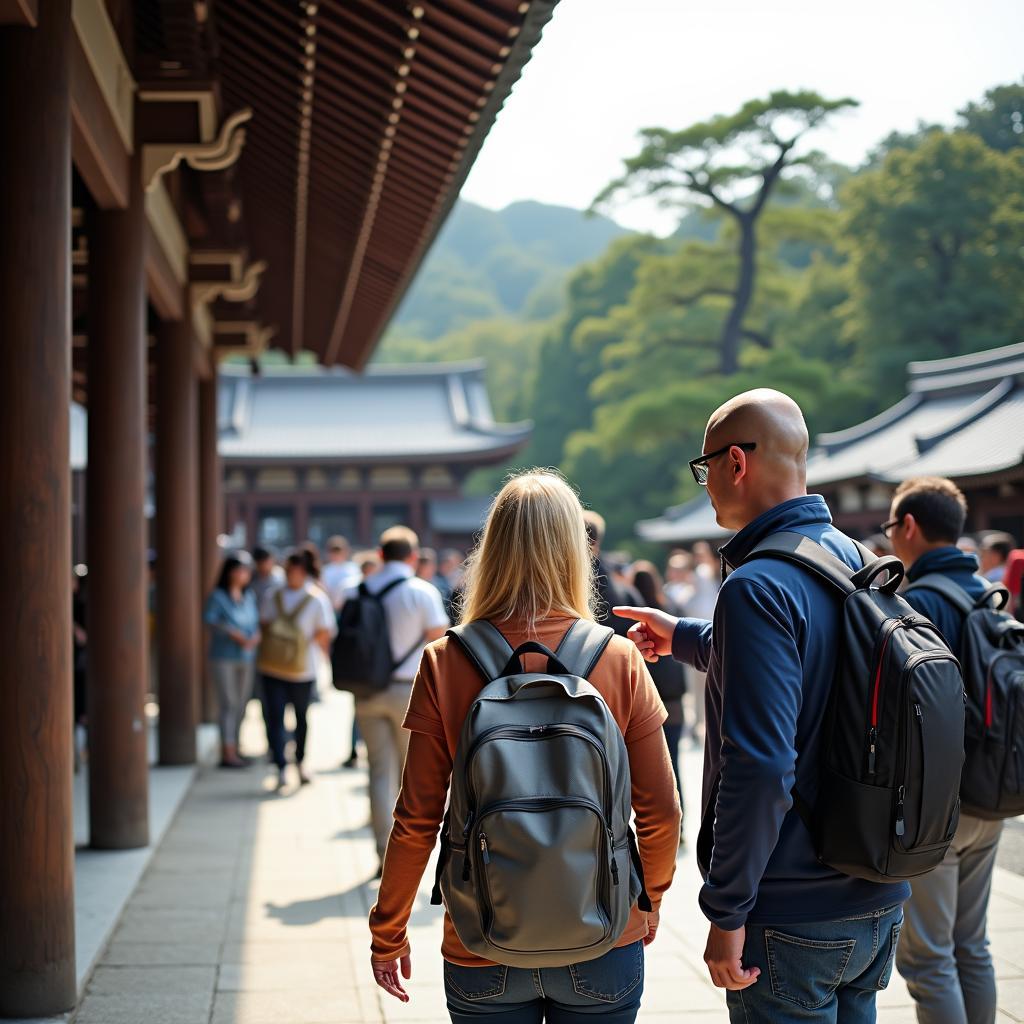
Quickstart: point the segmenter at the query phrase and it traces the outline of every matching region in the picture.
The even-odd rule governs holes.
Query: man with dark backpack
[[[903,574],[896,559],[865,562],[866,553],[833,526],[824,499],[806,493],[807,430],[797,404],[777,391],[758,390],[735,397],[711,415],[702,454],[690,463],[696,482],[706,487],[720,525],[740,531],[721,550],[727,574],[711,621],[669,616],[653,609],[619,608],[616,612],[640,621],[629,633],[647,659],[671,654],[707,673],[705,770],[698,858],[704,879],[699,905],[711,923],[705,958],[715,985],[726,988],[731,1020],[777,1024],[818,1019],[850,1024],[875,1021],[875,994],[888,985],[909,886],[901,879],[935,864],[955,828],[963,721],[962,684],[955,661],[931,625],[891,592]],[[929,761],[935,778],[926,799],[917,750],[917,712],[952,749]]]
[[[889,521],[883,525],[896,554],[908,567],[907,602],[934,622],[963,663],[968,697],[967,754],[962,792],[963,809],[957,833],[940,867],[913,881],[897,963],[917,1004],[918,1019],[924,1024],[991,1024],[996,1018],[996,980],[987,938],[987,913],[993,869],[1002,828],[1000,782],[1005,764],[1011,771],[1019,795],[1020,783],[1014,766],[1005,762],[1014,740],[1002,741],[1007,729],[1012,729],[1013,680],[1001,673],[997,658],[1019,677],[1024,666],[1024,630],[984,601],[994,587],[978,574],[978,557],[956,548],[968,513],[965,497],[952,481],[932,476],[906,480],[895,492]],[[984,635],[990,622],[1003,637],[998,647],[988,645]],[[1008,813],[1024,812],[1024,803],[1003,809]],[[981,776],[981,793],[971,781]],[[1024,690],[1018,678],[1016,691]]]
[[[409,741],[402,725],[424,645],[443,636],[449,624],[440,593],[433,585],[415,576],[419,555],[419,539],[408,527],[396,526],[380,535],[381,568],[348,595],[339,615],[339,628],[332,655],[334,682],[339,689],[351,689],[355,697],[356,721],[366,744],[369,764],[371,815],[379,859],[383,863]]]

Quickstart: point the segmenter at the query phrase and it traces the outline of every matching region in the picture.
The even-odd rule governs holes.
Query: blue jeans
[[[313,681],[299,682],[290,682],[266,675],[261,676],[261,691],[269,745],[273,761],[280,770],[286,766],[286,735],[284,719],[286,705],[291,703],[296,717],[295,734],[295,760],[298,765],[303,763],[307,733],[307,715],[314,686]]]
[[[570,1024],[598,1016],[608,1024],[633,1024],[639,1011],[644,979],[644,952],[642,940],[614,950],[595,960],[559,968],[525,969],[502,966],[484,967],[463,967],[446,962],[444,966],[445,991],[451,1020],[456,1024],[486,1018],[493,1024]]]
[[[889,984],[903,918],[902,905],[839,921],[773,926],[748,924],[743,957],[743,967],[759,967],[762,973],[756,984],[742,991],[726,993],[731,1024],[794,1024],[811,1021],[838,1024],[873,1024],[876,1020],[876,994]]]

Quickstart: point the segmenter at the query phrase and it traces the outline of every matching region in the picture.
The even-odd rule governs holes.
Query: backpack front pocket
[[[601,808],[587,800],[542,799],[507,801],[490,806],[476,820],[471,838],[474,873],[481,912],[481,930],[494,947],[512,952],[557,952],[586,949],[604,942],[610,934],[609,893],[612,853],[609,830]],[[551,946],[552,922],[559,922],[560,943],[556,949]],[[538,862],[536,850],[545,850],[545,856]],[[565,931],[565,922],[574,922],[570,933]]]

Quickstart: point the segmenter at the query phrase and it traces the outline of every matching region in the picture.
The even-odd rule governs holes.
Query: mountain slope
[[[497,212],[460,199],[444,227],[395,317],[394,327],[399,333],[434,339],[475,320],[501,316],[549,316],[555,292],[570,269],[602,253],[613,239],[630,232],[605,217],[587,217],[579,210],[531,201],[516,202]]]

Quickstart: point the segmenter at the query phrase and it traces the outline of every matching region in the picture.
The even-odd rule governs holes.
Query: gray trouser
[[[905,921],[897,953],[897,964],[916,1003],[919,1024],[993,1024],[997,1012],[995,975],[987,935],[987,913],[994,863],[1003,823],[963,815],[952,843],[942,863],[930,873],[912,881],[912,896],[905,906]]]
[[[369,785],[372,825],[379,857],[383,859],[393,823],[393,815],[400,789],[402,775],[410,737],[402,725],[409,703],[412,686],[411,681],[392,682],[388,688],[370,697],[356,699],[356,721],[366,745],[369,764]]]
[[[219,659],[211,659],[210,664],[212,676],[216,687],[219,710],[219,722],[222,742],[238,745],[241,722],[253,690],[254,664],[250,661]]]

